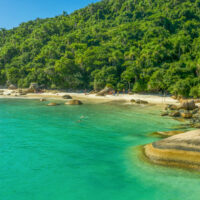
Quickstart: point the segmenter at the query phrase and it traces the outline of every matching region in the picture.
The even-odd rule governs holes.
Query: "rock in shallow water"
[[[183,133],[186,131],[172,130],[174,131],[168,131],[164,132],[160,131],[158,132],[154,132],[153,135],[163,136],[164,137],[168,137]]]
[[[83,103],[79,100],[71,100],[65,103],[67,105],[82,105]]]
[[[200,170],[200,129],[198,130],[190,131],[185,133],[176,135],[147,145],[144,148],[144,152],[147,157],[154,163],[160,164],[162,165],[171,166],[184,167],[192,169]]]
[[[148,102],[143,100],[137,99],[136,101],[135,99],[135,103],[140,104],[148,104]]]
[[[167,112],[163,112],[162,114],[161,112],[161,116],[168,116],[170,114]]]
[[[175,112],[170,113],[170,115],[168,116],[175,117],[180,117],[181,113],[177,111]]]
[[[57,106],[59,104],[55,103],[49,103],[48,106]]]

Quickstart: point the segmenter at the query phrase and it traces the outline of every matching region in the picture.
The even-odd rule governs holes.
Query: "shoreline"
[[[3,95],[0,95],[1,99],[5,98],[10,99],[39,99],[43,98],[51,100],[67,100],[62,98],[65,95],[69,95],[74,99],[81,100],[85,100],[98,102],[102,102],[121,101],[130,102],[132,99],[146,101],[150,104],[166,105],[167,104],[176,104],[179,102],[178,101],[168,96],[166,97],[156,94],[135,94],[131,95],[127,94],[111,95],[101,96],[96,96],[96,94],[75,93],[63,92],[57,92],[57,93],[50,91],[43,93],[29,93],[25,95],[18,95],[16,91],[12,90],[5,89],[1,91],[3,91]]]

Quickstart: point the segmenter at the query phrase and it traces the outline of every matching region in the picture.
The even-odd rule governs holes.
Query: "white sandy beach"
[[[21,95],[17,94],[15,90],[13,90],[3,89],[3,95],[0,95],[0,98],[14,98],[33,99],[38,99],[42,98],[53,99],[62,99],[62,96],[66,95],[70,95],[71,96],[75,99],[97,101],[111,102],[109,101],[125,101],[130,102],[131,99],[135,99],[136,100],[138,99],[147,101],[148,103],[155,104],[177,104],[178,102],[179,101],[175,100],[168,96],[166,97],[164,97],[160,95],[138,94],[131,95],[127,94],[111,95],[101,96],[97,96],[94,94],[74,93],[59,92],[55,93],[55,91],[50,91],[43,93],[30,93],[26,95]]]

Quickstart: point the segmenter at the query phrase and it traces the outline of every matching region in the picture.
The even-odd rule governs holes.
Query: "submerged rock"
[[[71,100],[65,103],[67,105],[82,105],[83,103],[79,100]]]
[[[174,130],[172,131],[168,131],[164,132],[158,131],[159,132],[154,132],[153,135],[163,136],[164,137],[168,137],[183,133],[186,131]]]
[[[195,131],[191,131],[173,136],[167,138],[147,145],[144,148],[144,153],[147,157],[148,159],[154,163],[169,166],[183,167],[193,169],[200,170],[200,130],[193,130]]]
[[[41,97],[40,102],[42,102],[46,101],[46,99],[42,98]]]
[[[58,104],[53,102],[51,103],[49,103],[48,106],[57,106]]]
[[[162,114],[161,112],[161,116],[168,116],[170,114],[167,112],[163,112]]]

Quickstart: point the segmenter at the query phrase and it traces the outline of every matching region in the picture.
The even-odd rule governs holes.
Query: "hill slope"
[[[107,84],[111,84],[117,89],[129,88],[137,92],[145,91],[150,92],[167,91],[174,94],[186,96],[190,95],[196,97],[200,95],[200,0],[105,0],[91,5],[83,9],[76,11],[70,15],[63,13],[63,15],[43,20],[39,19],[22,24],[18,27],[11,30],[6,30],[2,29],[0,32],[0,84],[15,84],[21,87],[27,87],[32,82],[36,82],[49,88],[68,88],[79,89],[90,88],[101,89]]]

